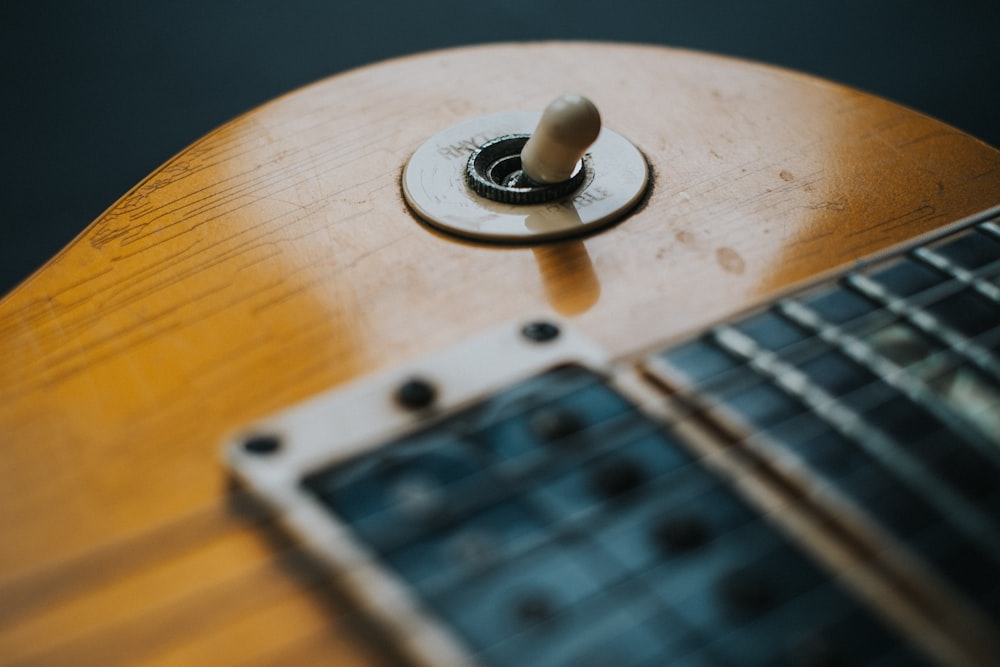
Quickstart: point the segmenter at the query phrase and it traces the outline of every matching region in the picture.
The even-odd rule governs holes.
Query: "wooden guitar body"
[[[449,346],[499,324],[530,317],[558,314],[617,358],[639,355],[816,276],[1000,203],[1000,152],[940,122],[863,93],[779,69],[658,47],[555,43],[476,47],[417,56],[340,74],[247,113],[193,144],[130,191],[49,263],[0,302],[0,664],[312,664],[369,665],[386,661],[343,601],[285,545],[235,508],[218,450],[223,438],[253,420],[323,391]],[[588,238],[531,247],[488,246],[449,237],[416,220],[401,196],[402,165],[429,136],[464,119],[497,111],[538,110],[564,91],[583,91],[599,105],[605,124],[637,145],[651,165],[652,190],[636,211],[616,225]]]

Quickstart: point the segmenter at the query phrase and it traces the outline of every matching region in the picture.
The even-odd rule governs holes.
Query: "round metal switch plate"
[[[478,117],[455,125],[433,136],[415,152],[405,167],[402,180],[404,196],[413,210],[426,222],[445,231],[467,238],[488,242],[525,243],[578,236],[601,228],[619,219],[636,205],[645,192],[648,182],[648,166],[642,154],[624,137],[604,127],[583,161],[587,172],[580,188],[562,200],[539,204],[506,204],[492,201],[476,194],[466,185],[465,172],[470,155],[481,145],[503,135],[532,133],[541,117],[540,112],[511,112]]]

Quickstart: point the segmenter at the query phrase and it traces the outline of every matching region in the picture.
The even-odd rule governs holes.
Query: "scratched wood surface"
[[[239,425],[329,387],[425,353],[502,322],[548,312],[560,313],[616,355],[628,354],[711,321],[798,281],[1000,202],[1000,153],[950,127],[869,95],[781,70],[663,48],[588,44],[485,46],[413,57],[336,76],[248,113],[198,141],[133,189],[0,305],[0,664],[377,664],[387,660],[321,577],[233,499],[218,461],[220,439]],[[536,248],[489,248],[450,239],[415,222],[402,200],[398,180],[407,157],[432,133],[475,115],[505,110],[537,110],[564,91],[581,91],[596,101],[607,125],[632,140],[647,156],[654,170],[653,192],[645,206],[620,225],[590,239]]]

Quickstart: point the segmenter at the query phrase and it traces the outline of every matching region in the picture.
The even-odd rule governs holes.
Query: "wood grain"
[[[658,47],[553,43],[469,48],[408,58],[339,75],[248,113],[199,140],[129,192],[56,257],[0,303],[0,523],[0,664],[257,662],[274,664],[330,654],[350,665],[382,660],[334,600],[302,593],[318,583],[289,576],[272,544],[231,504],[217,449],[222,437],[246,422],[319,391],[452,343],[489,326],[538,313],[559,312],[616,355],[625,355],[705,324],[791,284],[1000,202],[1000,153],[948,126],[869,95],[782,70]],[[485,247],[448,238],[417,223],[400,198],[399,178],[404,161],[429,135],[471,116],[505,110],[536,110],[564,91],[582,91],[597,102],[607,125],[632,140],[648,157],[654,173],[653,191],[645,207],[617,226],[592,238],[539,248]]]

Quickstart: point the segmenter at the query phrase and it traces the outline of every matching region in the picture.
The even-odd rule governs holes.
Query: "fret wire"
[[[876,283],[865,278],[868,282],[863,285],[851,285],[859,292],[885,307],[865,314],[841,326],[846,330],[860,332],[884,328],[900,318],[913,324],[920,330],[940,340],[980,369],[1000,382],[1000,365],[989,350],[979,343],[1000,337],[1000,327],[976,336],[974,341],[943,325],[936,318],[915,307],[908,309],[904,308],[911,304],[925,307],[945,299],[965,288],[965,282],[960,280],[936,285],[910,301],[898,300]],[[676,393],[677,398],[685,399],[697,392],[714,389],[719,385],[729,385],[733,377],[746,384],[738,369],[729,369],[698,384],[685,383]],[[813,350],[814,339],[810,337],[784,346],[781,356],[804,362],[810,358],[808,352]],[[1000,298],[1000,289],[983,279],[984,275],[992,273],[996,268],[1000,268],[1000,263],[994,262],[973,272],[955,266],[971,280],[983,285],[987,291],[993,290]],[[949,363],[940,369],[946,371],[960,369],[962,365]],[[993,225],[1000,235],[1000,227],[993,223],[984,223]],[[941,260],[950,263],[947,259],[941,256]]]
[[[919,491],[945,516],[951,518],[970,540],[979,544],[992,555],[995,561],[1000,562],[1000,533],[978,507],[961,497],[929,470],[926,465],[910,456],[900,445],[871,426],[856,412],[810,381],[806,375],[768,350],[763,350],[750,338],[730,327],[720,326],[713,331],[714,338],[726,349],[742,357],[776,385],[801,402],[836,430],[858,445],[915,490]]]
[[[684,377],[685,372],[666,359],[659,359],[654,356],[646,360],[644,366],[655,374],[668,379],[673,391],[671,397],[680,418],[686,418],[692,413],[712,410],[726,405],[726,399],[705,398],[723,390],[736,391],[750,388],[760,380],[751,373],[747,373],[745,366],[735,366],[703,380],[693,381]],[[934,369],[935,374],[947,373],[967,367],[964,358],[958,356],[953,349],[941,348],[918,362],[907,366],[905,370],[885,359],[882,375],[876,372],[877,380],[852,391],[851,395],[874,386],[880,381],[885,382],[885,373],[892,373],[900,377],[900,382],[909,382],[911,386],[903,392],[912,398],[923,391],[925,397],[924,402],[936,403],[937,393],[918,380],[914,372],[929,367]],[[819,333],[814,332],[807,337],[783,347],[780,356],[790,363],[801,364],[809,362],[827,352],[828,348],[817,343],[827,343]],[[895,315],[888,315],[886,310],[878,310],[851,321],[841,330],[850,331],[862,336],[871,329],[883,328],[900,319]],[[991,447],[988,455],[996,455]],[[992,338],[994,334],[986,334],[986,338]],[[953,415],[948,412],[944,417],[949,418]]]
[[[667,381],[673,389],[665,398],[671,408],[670,423],[691,418],[698,414],[729,409],[730,403],[726,398],[715,399],[710,396],[724,389],[735,391],[748,389],[766,380],[758,373],[752,372],[752,364],[740,365],[698,383],[693,383],[680,377],[684,372],[671,365],[669,361],[652,358],[645,361],[643,366],[655,375]],[[793,367],[808,362],[827,352],[830,348],[817,348],[815,342],[821,340],[818,336],[812,336],[782,349],[779,358]],[[941,349],[925,357],[922,361],[907,366],[907,370],[919,370],[926,367],[933,368],[936,373],[946,373],[966,366],[963,361],[947,349]],[[861,385],[838,398],[842,401],[865,404],[874,407],[889,399],[866,398],[880,385],[885,385],[884,379],[877,376],[874,381]],[[780,427],[802,417],[798,415],[767,425],[769,429]],[[788,352],[794,347],[800,348],[793,353]],[[811,343],[812,347],[807,346],[802,343]]]
[[[987,221],[979,225],[978,229],[990,235],[1000,241],[1000,226],[994,221]]]
[[[882,356],[858,337],[833,324],[827,322],[803,304],[783,299],[777,306],[782,312],[799,325],[817,332],[820,338],[841,350],[844,354],[870,371],[888,385],[901,393],[946,425],[950,431],[975,448],[986,458],[1000,466],[1000,449],[987,437],[955,416],[952,411],[942,406],[938,395],[916,376]]]
[[[863,274],[851,273],[845,279],[846,284],[865,296],[879,303],[888,310],[909,322],[918,329],[943,342],[951,349],[958,353],[978,369],[1000,383],[1000,364],[990,351],[942,322],[937,317],[915,305],[906,299],[897,298],[876,282]]]
[[[760,382],[759,376],[746,372],[746,366],[736,366],[704,380],[694,381],[679,376],[683,376],[683,372],[668,361],[649,358],[641,366],[670,382],[671,393],[666,396],[667,400],[677,406],[683,406],[683,410],[679,412],[678,417],[682,418],[690,416],[695,413],[716,408],[726,404],[725,400],[710,399],[706,396],[723,388],[738,391],[752,388]]]
[[[672,397],[689,402],[699,402],[703,405],[712,408],[724,405],[726,401],[713,401],[702,398],[706,394],[716,392],[723,388],[730,390],[738,390],[750,388],[759,382],[759,377],[745,372],[745,366],[734,366],[702,380],[695,381],[682,377],[687,374],[668,359],[656,359],[659,353],[655,353],[642,364],[647,368],[654,370],[665,366],[670,368],[659,373],[670,379],[673,390]],[[828,348],[822,345],[823,341],[818,335],[811,334],[804,338],[784,346],[781,350],[782,356],[797,363],[805,363],[825,353]],[[883,328],[898,320],[897,316],[890,314],[883,310],[876,310],[850,322],[851,328],[867,330]],[[678,346],[670,346],[663,351],[670,351]]]
[[[700,381],[692,381],[684,377],[684,371],[674,365],[668,360],[651,357],[642,363],[643,367],[669,382],[672,391],[666,398],[672,409],[674,419],[686,419],[697,413],[713,411],[728,406],[726,398],[716,399],[709,396],[723,390],[734,391],[749,389],[761,381],[760,376],[747,371],[748,365],[739,365]],[[802,365],[819,357],[830,349],[818,335],[812,335],[782,348],[779,356],[790,365]],[[967,367],[965,360],[955,354],[953,350],[942,348],[928,355],[920,361],[907,365],[907,370],[921,378],[920,369],[932,368],[937,376]],[[899,320],[894,316],[886,317],[886,311],[877,311],[852,321],[849,328],[865,331],[886,326]],[[842,399],[861,396],[885,381],[878,376],[875,381],[864,384],[844,395]],[[1000,330],[986,335],[989,340],[1000,340]],[[780,421],[770,426],[779,426],[786,422]],[[872,322],[878,322],[877,326],[872,327]]]
[[[993,273],[994,269],[1000,268],[1000,261],[996,261],[976,271],[971,271],[954,263],[943,255],[928,247],[919,247],[912,252],[912,256],[930,266],[950,276],[954,279],[970,287],[990,301],[1000,305],[1000,286],[987,281],[976,274]]]

